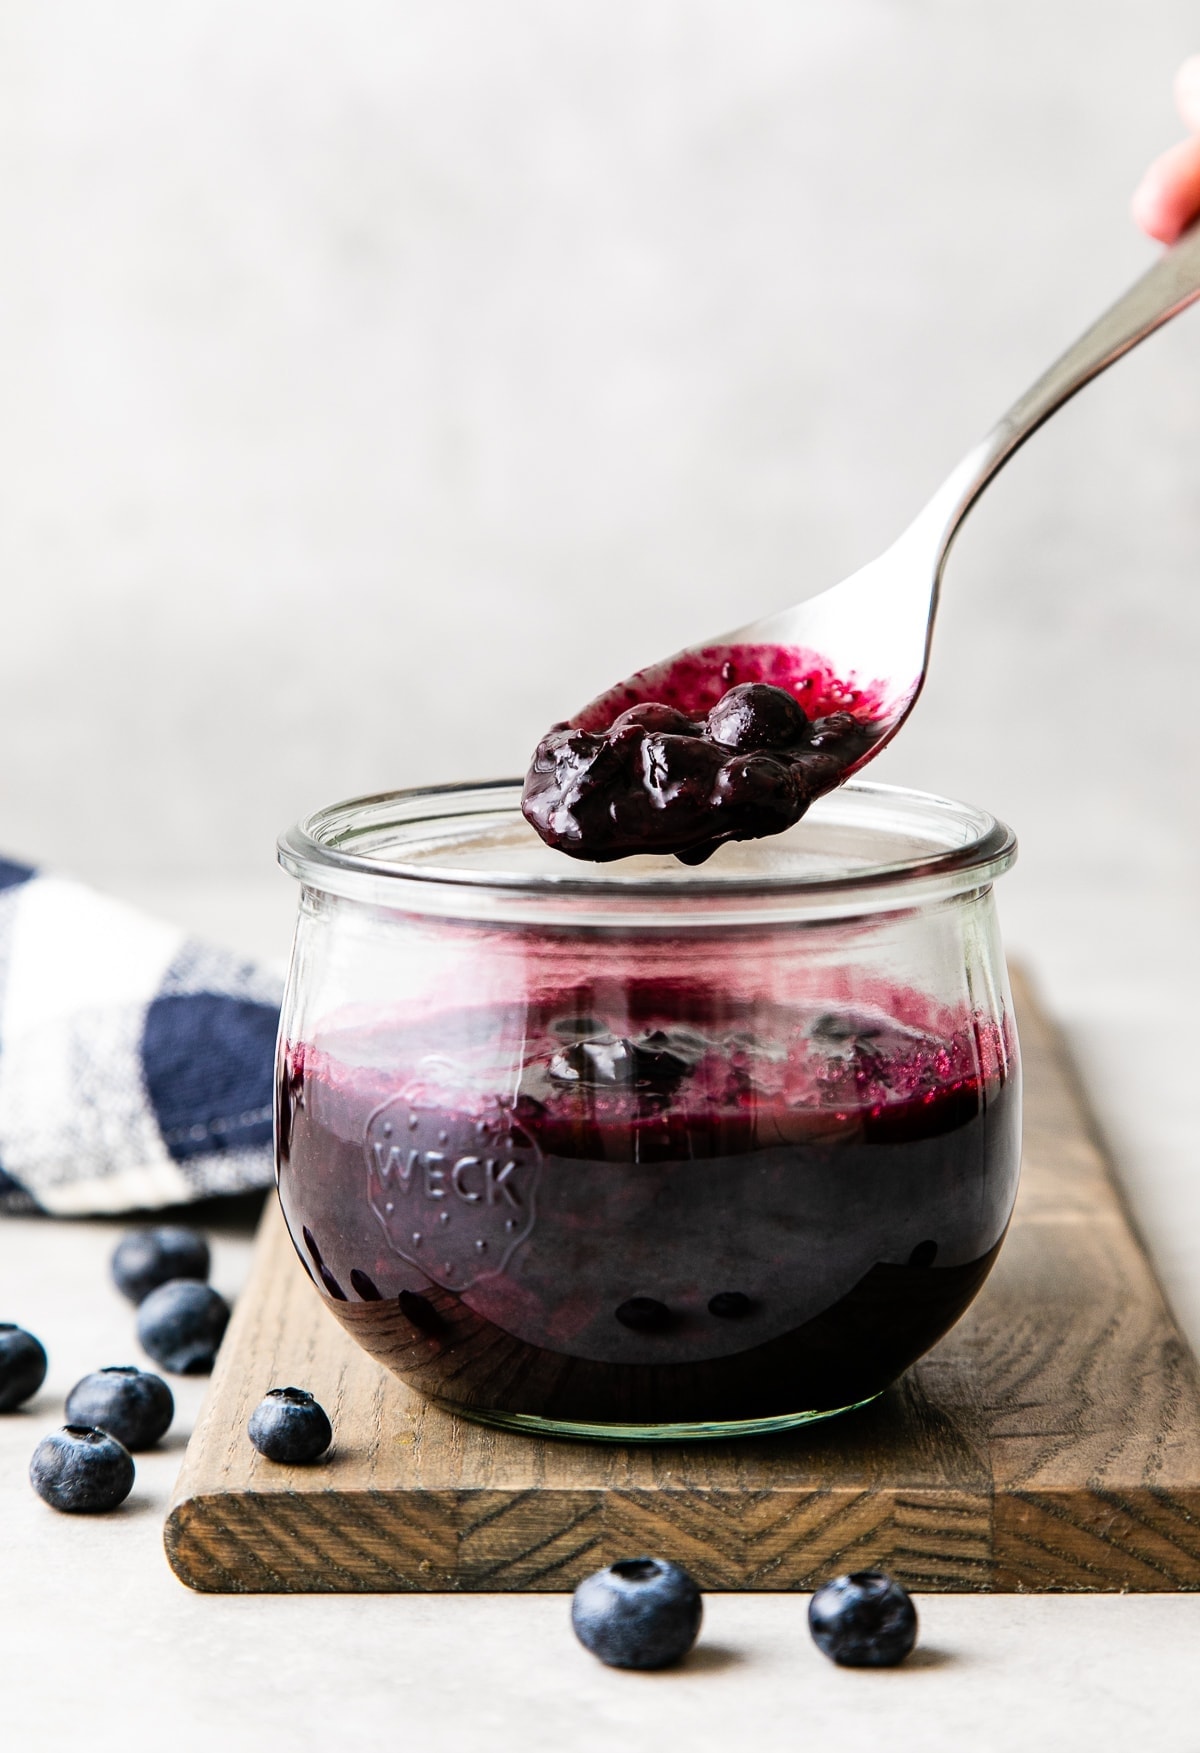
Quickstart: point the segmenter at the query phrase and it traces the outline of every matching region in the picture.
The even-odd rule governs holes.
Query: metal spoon
[[[900,538],[874,562],[799,605],[758,620],[639,671],[592,701],[569,722],[588,731],[605,730],[619,713],[638,702],[663,701],[700,717],[736,682],[767,681],[791,690],[810,711],[848,709],[878,732],[876,739],[843,768],[840,779],[864,765],[894,736],[912,708],[924,682],[942,573],[952,542],[977,497],[1025,440],[1084,385],[1200,296],[1200,227],[1198,223],[1175,244],[1039,379],[955,469]]]

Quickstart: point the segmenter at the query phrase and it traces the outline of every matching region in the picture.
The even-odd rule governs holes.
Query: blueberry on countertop
[[[14,1410],[30,1398],[42,1384],[47,1372],[47,1355],[41,1343],[30,1333],[13,1323],[0,1323],[0,1413]]]
[[[171,1280],[151,1291],[138,1307],[137,1332],[139,1341],[149,1356],[166,1369],[179,1374],[204,1374],[210,1371],[229,1318],[229,1308],[224,1299],[208,1285],[187,1279]]]
[[[917,1639],[917,1617],[914,1605],[906,1589],[882,1571],[870,1570],[840,1576],[825,1584],[813,1594],[809,1607],[809,1625],[814,1640],[823,1653],[840,1665],[856,1667],[895,1666],[911,1653]]]
[[[71,1424],[95,1427],[105,1431],[131,1451],[145,1450],[153,1446],[166,1433],[174,1414],[174,1400],[168,1385],[158,1376],[131,1366],[109,1366],[83,1377],[68,1394],[65,1410]]]
[[[207,1281],[210,1268],[210,1249],[205,1237],[192,1229],[180,1226],[160,1226],[154,1228],[129,1231],[121,1239],[112,1255],[111,1268],[116,1287],[131,1301],[139,1305],[148,1294],[166,1282],[181,1279]]]
[[[89,1426],[70,1424],[41,1440],[34,1452],[29,1469],[32,1487],[52,1508],[71,1513],[101,1513],[112,1510],[126,1499],[134,1483],[135,1467],[128,1450],[109,1433]]]
[[[693,1580],[682,1568],[665,1561],[643,1557],[618,1562],[584,1580],[575,1591],[572,1604],[572,1626],[581,1643],[608,1666],[646,1670],[663,1668],[679,1663],[692,1647],[699,1632],[702,1615],[701,1593]]]
[[[332,1440],[332,1428],[327,1414],[311,1393],[294,1386],[271,1389],[250,1416],[248,1431],[253,1446],[269,1460],[283,1464],[302,1464],[314,1461],[324,1454]]]

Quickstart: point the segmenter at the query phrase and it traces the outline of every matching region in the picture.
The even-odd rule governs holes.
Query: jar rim
[[[927,792],[855,778],[816,802],[807,816],[786,834],[722,849],[735,855],[718,866],[686,866],[664,857],[630,859],[589,866],[545,849],[519,815],[520,780],[464,782],[398,790],[351,799],[312,812],[278,839],[278,862],[307,888],[407,911],[465,911],[450,895],[482,891],[498,903],[572,904],[624,914],[649,904],[657,911],[699,913],[766,905],[793,913],[891,910],[913,899],[980,889],[1011,866],[1017,854],[1013,830],[987,811]],[[886,854],[884,823],[890,824],[893,856],[842,861],[818,858],[813,828],[823,829],[827,840],[856,833],[868,846],[873,828]],[[479,824],[507,822],[511,868],[487,867],[499,843]],[[469,860],[462,851],[468,827],[475,835]],[[457,862],[451,843],[457,830],[460,848]],[[905,835],[911,849],[894,856]]]

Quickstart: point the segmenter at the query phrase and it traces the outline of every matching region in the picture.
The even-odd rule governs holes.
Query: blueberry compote
[[[367,1349],[422,1391],[480,1416],[630,1432],[789,1419],[854,1405],[878,1393],[952,1325],[987,1276],[1009,1219],[1017,1183],[1019,1111],[1011,1043],[1004,1028],[978,1015],[943,1024],[899,993],[871,1005],[757,1005],[660,978],[604,995],[602,988],[544,990],[523,1007],[472,1006],[353,1022],[282,1053],[279,1132],[280,1194],[298,1252],[335,1313]]]
[[[876,695],[836,681],[817,658],[782,648],[728,648],[678,662],[646,678],[655,698],[640,698],[637,686],[627,689],[634,702],[621,709],[622,693],[604,697],[573,723],[556,725],[539,743],[526,778],[521,809],[547,845],[579,858],[602,863],[638,853],[671,853],[687,864],[701,864],[724,842],[779,834],[799,820],[814,800],[843,781],[881,738]]]

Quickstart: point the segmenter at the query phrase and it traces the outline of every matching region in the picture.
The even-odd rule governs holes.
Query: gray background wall
[[[1154,254],[1127,221],[1128,196],[1148,156],[1176,137],[1169,72],[1200,40],[1197,8],[1180,0],[831,0],[514,0],[171,1],[5,0],[0,18],[0,850],[54,863],[265,953],[285,953],[291,897],[271,866],[274,833],[306,808],[358,790],[519,769],[540,728],[640,661],[831,582],[887,544],[969,442]],[[1180,1222],[1200,1223],[1187,1082],[1200,962],[1196,680],[1200,657],[1200,317],[1192,314],[1124,363],[1036,438],[975,513],[953,558],[927,695],[879,774],[985,802],[1019,828],[1024,859],[1003,896],[1010,931],[1074,1032],[1168,1275]],[[1200,1289],[1174,1288],[1200,1333]]]

